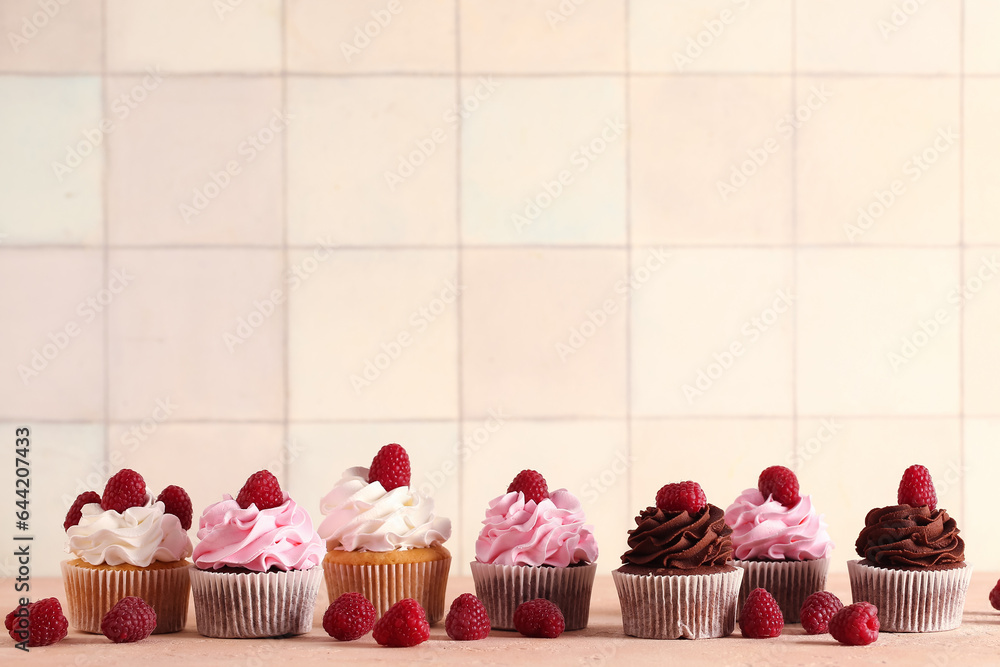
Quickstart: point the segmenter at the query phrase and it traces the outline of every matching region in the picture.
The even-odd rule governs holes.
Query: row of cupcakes
[[[62,564],[70,623],[84,632],[100,632],[101,619],[120,598],[132,595],[146,600],[157,613],[156,633],[175,632],[185,625],[189,591],[193,591],[198,631],[210,637],[259,637],[301,634],[311,629],[316,595],[324,577],[331,602],[346,593],[361,593],[381,616],[404,597],[418,601],[431,624],[444,617],[445,593],[451,557],[444,544],[451,535],[450,521],[435,514],[433,501],[410,487],[410,461],[401,445],[383,446],[368,467],[350,467],[320,503],[324,519],[315,530],[308,513],[281,490],[275,477],[265,470],[251,476],[235,498],[228,495],[206,508],[199,519],[197,547],[186,536],[194,518],[189,497],[178,487],[169,487],[154,499],[139,474],[125,469],[110,479],[103,494],[83,493],[66,516],[67,550],[75,557]],[[726,511],[707,503],[701,487],[692,482],[665,485],[652,505],[638,514],[620,568],[613,573],[627,635],[661,638],[726,636],[733,631],[737,614],[751,591],[761,587],[772,593],[788,622],[797,622],[800,606],[809,595],[824,588],[832,544],[823,521],[789,469],[775,466],[762,472],[757,488],[744,491]],[[597,544],[578,499],[564,488],[550,492],[542,475],[526,469],[488,507],[471,566],[476,588],[494,629],[514,630],[514,613],[522,603],[541,597],[553,601],[563,613],[566,630],[586,628],[598,553]],[[958,626],[970,572],[955,522],[936,503],[927,470],[914,465],[900,484],[898,505],[871,511],[856,548],[863,559],[849,564],[855,601],[868,600],[880,608],[885,630],[916,631],[943,630]],[[910,598],[918,590],[925,599]]]

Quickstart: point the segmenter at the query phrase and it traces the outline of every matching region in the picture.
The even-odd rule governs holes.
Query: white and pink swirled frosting
[[[325,552],[322,542],[314,529],[308,513],[283,493],[284,502],[279,506],[262,510],[253,505],[245,510],[227,493],[222,500],[207,507],[201,515],[197,536],[201,540],[194,549],[193,560],[200,570],[217,570],[226,567],[242,568],[257,572],[263,572],[273,568],[284,571],[309,569],[319,563]]]
[[[812,560],[828,557],[834,546],[827,531],[827,525],[822,516],[816,513],[809,496],[803,496],[797,504],[789,508],[770,497],[766,499],[758,489],[746,489],[726,511],[724,520],[733,530],[732,539],[735,559],[742,560]]]
[[[526,501],[522,492],[510,492],[491,501],[476,546],[476,560],[487,564],[565,567],[582,562],[594,563],[598,556],[598,549],[592,526],[588,525],[579,500],[566,489],[558,489],[540,502]]]
[[[145,502],[142,506],[131,507],[120,513],[113,510],[103,510],[98,502],[82,505],[80,522],[67,530],[67,551],[92,565],[106,564],[114,566],[126,564],[138,567],[148,567],[154,562],[177,562],[191,555],[191,541],[175,515],[165,513],[164,503],[153,499],[148,493]]]

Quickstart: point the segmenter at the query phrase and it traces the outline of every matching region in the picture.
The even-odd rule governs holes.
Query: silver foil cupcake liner
[[[545,598],[555,603],[563,613],[567,631],[583,629],[588,623],[591,597],[597,566],[593,564],[561,567],[512,566],[481,563],[475,560],[471,566],[477,597],[483,602],[493,629],[514,630],[513,615],[519,605],[532,599]]]
[[[744,573],[738,605],[738,615],[742,609],[751,591],[757,588],[762,588],[768,591],[775,599],[782,611],[785,623],[799,623],[802,604],[808,596],[825,588],[830,562],[829,558],[795,561],[745,561],[737,560],[732,563],[743,569]]]

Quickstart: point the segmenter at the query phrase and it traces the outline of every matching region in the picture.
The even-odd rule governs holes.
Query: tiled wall
[[[0,350],[0,437],[12,441],[15,424],[33,425],[35,574],[56,573],[66,501],[84,487],[101,488],[110,468],[135,467],[156,488],[180,482],[201,508],[267,465],[317,518],[319,499],[347,465],[366,464],[379,445],[398,440],[411,451],[415,480],[456,524],[450,545],[460,564],[469,561],[482,510],[520,468],[535,467],[580,495],[598,533],[604,571],[614,567],[632,517],[666,481],[700,479],[713,503],[726,505],[770,463],[791,464],[830,522],[841,570],[867,509],[892,502],[901,469],[917,461],[932,467],[943,504],[959,518],[978,568],[997,569],[993,471],[999,463],[1000,283],[994,258],[1000,252],[998,7],[990,0],[903,2],[896,0],[424,0],[74,0],[4,0],[0,10]]]

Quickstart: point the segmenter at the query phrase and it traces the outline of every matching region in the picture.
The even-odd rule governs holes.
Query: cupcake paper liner
[[[97,634],[101,634],[101,622],[105,614],[122,598],[130,596],[140,597],[152,607],[157,615],[157,625],[153,634],[179,632],[186,623],[190,588],[189,577],[190,563],[183,566],[142,570],[125,570],[99,569],[77,566],[68,561],[62,561],[61,567],[66,595],[68,619],[72,627],[80,631]]]
[[[738,605],[738,613],[743,607],[751,591],[757,588],[764,588],[774,597],[782,611],[785,623],[799,623],[801,607],[806,598],[813,593],[824,590],[830,563],[829,557],[821,559],[797,561],[746,561],[736,560],[732,563],[744,570]]]
[[[334,563],[324,560],[323,566],[329,598],[331,602],[346,592],[359,592],[371,601],[380,617],[395,603],[406,598],[415,599],[425,609],[428,622],[433,624],[441,620],[445,613],[445,595],[451,557],[423,562],[378,565],[355,565]]]
[[[944,570],[896,570],[865,565],[858,560],[848,561],[848,567],[854,602],[869,602],[877,607],[881,632],[934,632],[952,630],[961,625],[965,599],[973,569],[971,564],[966,563],[964,567]]]
[[[316,598],[323,574],[319,566],[306,570],[293,570],[285,572],[239,573],[216,572],[191,568],[190,575],[198,632],[204,636],[220,638],[260,638],[302,634],[311,631]]]
[[[510,566],[480,563],[474,560],[471,566],[477,597],[483,602],[494,630],[515,630],[513,619],[516,608],[524,602],[538,598],[545,598],[558,605],[564,616],[566,631],[584,629],[588,624],[591,595],[597,566],[593,564],[565,567]]]
[[[616,570],[612,574],[619,595],[625,635],[649,639],[701,639],[727,637],[735,630],[737,605],[744,569],[737,568],[732,571],[712,574],[666,576],[624,574]]]

